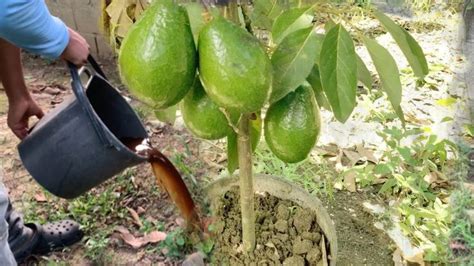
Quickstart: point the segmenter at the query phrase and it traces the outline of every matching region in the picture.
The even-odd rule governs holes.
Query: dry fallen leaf
[[[420,266],[424,266],[426,265],[424,260],[424,256],[423,252],[419,252],[421,253],[417,253],[417,254],[410,257],[404,257],[404,259],[412,263],[414,263]]]
[[[127,209],[130,213],[133,219],[135,224],[141,228],[143,225],[141,221],[137,212],[131,208],[127,207]]]
[[[402,253],[400,249],[396,249],[394,253],[393,254],[392,258],[394,263],[394,266],[404,266],[403,260],[402,257]]]
[[[348,191],[352,192],[356,192],[356,173],[352,171],[346,173],[344,177],[344,186],[346,187]]]
[[[127,0],[116,0],[111,2],[110,6],[107,6],[106,11],[110,18],[110,22],[113,28],[116,32],[116,35],[120,37],[125,37],[125,36],[129,29],[133,24],[132,20],[127,13],[127,8],[132,4]]]
[[[346,157],[350,160],[350,165],[351,167],[357,164],[362,158],[362,156],[358,153],[357,152],[345,149],[343,149],[343,152]]]
[[[35,200],[38,202],[47,202],[47,199],[43,192],[39,191],[41,192],[37,192],[34,196]]]
[[[167,234],[163,232],[157,231],[152,231],[151,233],[147,234],[141,238],[138,239],[142,239],[145,243],[145,244],[152,243],[156,243],[165,240],[167,236]]]
[[[343,152],[344,151],[340,150],[337,156],[333,158],[330,159],[334,159],[335,163],[335,167],[336,171],[341,172],[343,171],[345,167],[344,167],[342,163]]]
[[[137,20],[141,15],[144,11],[148,5],[148,2],[144,0],[136,0],[135,10],[134,15],[134,19]]]
[[[49,87],[50,86],[46,87],[41,91],[44,93],[51,95],[57,95],[61,93],[61,90],[57,88]]]
[[[121,226],[115,227],[115,231],[119,232],[122,239],[125,243],[136,249],[137,249],[150,243],[157,243],[166,239],[166,233],[157,231],[154,231],[150,233],[138,238],[133,235],[125,228]]]
[[[188,256],[184,262],[181,264],[184,266],[203,266],[205,265],[204,261],[205,255],[199,251]]]
[[[333,157],[338,155],[339,151],[339,149],[337,145],[333,144],[328,144],[330,145],[325,145],[320,147],[316,147],[316,151],[317,151],[319,155],[326,157]]]
[[[120,226],[116,226],[114,230],[120,233],[129,233],[128,229],[124,228],[126,227]]]
[[[375,157],[374,152],[365,148],[361,145],[359,144],[356,149],[359,154],[366,160],[376,164],[380,161]]]
[[[140,214],[138,215],[145,213],[146,211],[143,207],[139,206],[137,209],[137,214]]]
[[[436,173],[435,172],[431,172],[426,175],[425,175],[424,179],[427,183],[431,184],[437,181],[438,178]]]
[[[175,219],[176,224],[181,227],[184,225],[185,225],[185,220],[183,218],[179,217]]]

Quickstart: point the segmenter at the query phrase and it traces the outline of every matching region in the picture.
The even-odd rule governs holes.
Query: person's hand
[[[87,59],[89,54],[90,47],[86,40],[78,33],[72,29],[68,28],[69,32],[69,42],[67,46],[63,52],[61,58],[74,64],[79,67],[87,63]]]
[[[34,100],[29,97],[18,100],[13,101],[15,102],[10,102],[9,106],[8,117],[7,123],[9,127],[17,137],[21,139],[25,138],[28,134],[28,122],[30,117],[35,116],[39,119],[44,116],[44,113]]]

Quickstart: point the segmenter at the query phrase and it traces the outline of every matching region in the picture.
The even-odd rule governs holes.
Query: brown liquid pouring
[[[121,140],[128,148],[139,155],[147,157],[151,165],[158,184],[165,190],[181,212],[186,221],[189,226],[200,228],[200,221],[196,211],[195,204],[181,176],[178,171],[168,159],[168,158],[155,148],[153,148],[148,139],[139,139],[127,138]]]

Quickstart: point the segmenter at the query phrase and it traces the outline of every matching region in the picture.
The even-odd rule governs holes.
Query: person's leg
[[[45,255],[52,251],[58,250],[73,245],[82,239],[83,233],[76,222],[69,220],[54,222],[43,225],[32,223],[25,224],[21,214],[15,211],[9,200],[5,187],[0,179],[0,266],[4,266],[17,265],[17,263],[23,263],[30,255]],[[2,173],[0,168],[0,177]]]
[[[5,219],[8,224],[8,242],[10,249],[14,256],[15,260],[19,263],[23,263],[30,255],[45,255],[53,251],[60,250],[76,243],[82,239],[83,233],[79,226],[79,224],[70,220],[64,220],[56,222],[53,222],[42,225],[35,223],[29,223],[25,224],[21,214],[15,211],[9,201],[7,204],[7,210]]]
[[[16,265],[16,261],[8,243],[9,232],[8,231],[8,224],[5,218],[6,214],[9,204],[8,196],[2,180],[2,171],[0,168],[0,265]]]

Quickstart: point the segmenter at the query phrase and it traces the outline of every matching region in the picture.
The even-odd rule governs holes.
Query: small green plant
[[[89,237],[85,240],[85,256],[93,261],[98,261],[103,262],[108,260],[106,250],[109,244],[109,237],[112,232],[110,229],[103,231],[98,231],[94,232],[93,236]]]
[[[166,239],[159,244],[159,245],[155,247],[151,247],[148,251],[153,253],[159,251],[163,253],[168,257],[177,259],[181,259],[191,251],[193,250],[193,245],[192,247],[191,241],[185,231],[181,228],[177,228],[170,232],[168,232]]]
[[[109,238],[117,224],[125,223],[129,217],[128,210],[120,203],[125,197],[129,197],[137,193],[131,181],[131,176],[134,172],[129,170],[104,186],[97,188],[100,191],[92,191],[72,201],[61,201],[54,203],[56,208],[49,208],[49,206],[38,203],[35,199],[25,199],[23,209],[26,220],[44,223],[48,221],[54,221],[64,219],[73,219],[80,224],[86,235],[83,240],[85,248],[85,256],[93,261],[100,262],[107,261],[107,254],[106,250],[109,243]],[[55,197],[46,191],[43,191],[47,198],[52,199]]]
[[[387,128],[378,134],[384,139],[388,147],[377,165],[365,165],[352,169],[356,174],[356,180],[361,187],[371,186],[383,180],[378,192],[389,200],[395,198],[395,203],[392,210],[400,219],[399,224],[402,230],[414,243],[425,251],[424,257],[425,261],[433,261],[448,262],[448,248],[449,228],[451,224],[451,214],[449,210],[448,194],[451,189],[450,180],[454,166],[453,162],[458,156],[457,145],[447,140],[440,140],[434,135],[426,135],[419,127],[405,130],[397,128]]]

